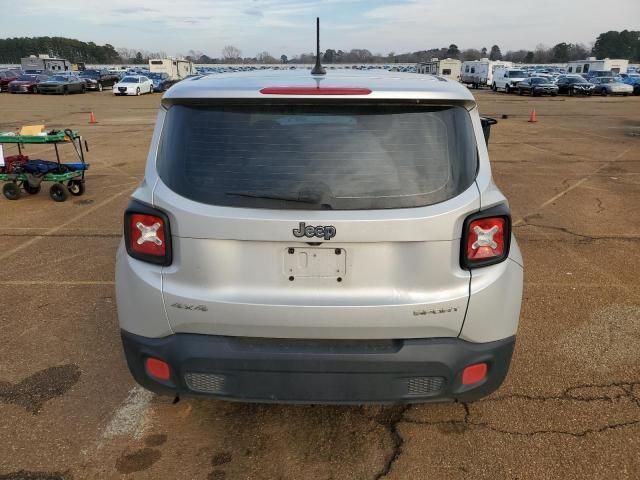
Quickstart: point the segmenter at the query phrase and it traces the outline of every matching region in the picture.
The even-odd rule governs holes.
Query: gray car
[[[333,70],[325,75],[312,75],[301,69],[220,74],[184,80],[164,94],[152,139],[143,182],[138,186],[124,215],[124,236],[116,258],[117,306],[123,344],[130,371],[139,384],[159,394],[205,396],[244,401],[346,403],[475,400],[496,390],[507,374],[515,342],[523,288],[523,260],[512,232],[508,201],[493,183],[486,144],[493,121],[481,118],[474,97],[457,82],[416,74]]]
[[[604,95],[602,96],[613,95],[622,95],[626,96],[633,93],[633,87],[620,81],[613,77],[596,77],[590,81],[595,85],[594,93]]]

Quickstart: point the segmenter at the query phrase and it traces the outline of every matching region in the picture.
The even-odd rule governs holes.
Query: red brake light
[[[170,368],[168,364],[162,360],[151,357],[146,358],[146,370],[148,375],[156,379],[166,381],[170,379]]]
[[[132,200],[125,212],[124,219],[124,241],[127,252],[132,258],[158,265],[167,266],[172,263],[171,233],[168,215],[163,212],[136,200]]]
[[[129,217],[130,227],[129,247],[135,252],[145,255],[150,255],[163,258],[166,254],[165,229],[164,220],[158,216],[145,214],[133,214]]]
[[[367,95],[371,93],[371,90],[366,88],[355,88],[347,87],[343,88],[339,87],[267,87],[261,89],[259,93],[274,95]]]
[[[504,253],[505,243],[505,225],[506,221],[504,217],[491,217],[472,221],[469,225],[468,229],[467,244],[467,259],[472,262],[478,260],[483,260],[497,257],[501,257]]]
[[[479,363],[467,367],[463,370],[462,379],[462,385],[471,385],[477,383],[481,381],[486,377],[488,370],[487,363]]]

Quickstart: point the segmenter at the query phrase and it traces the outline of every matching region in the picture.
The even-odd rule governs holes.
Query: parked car
[[[516,86],[519,95],[530,94],[528,95],[534,96],[548,94],[555,97],[558,93],[558,86],[546,78],[540,77],[531,77],[519,82]]]
[[[143,181],[133,194],[124,217],[124,237],[115,260],[117,307],[125,356],[134,378],[147,389],[168,395],[211,396],[244,401],[361,403],[447,400],[474,401],[497,389],[506,376],[514,346],[523,288],[523,260],[512,232],[508,201],[492,181],[486,143],[493,120],[481,119],[474,96],[458,82],[418,75],[405,77],[366,70],[329,70],[322,85],[305,69],[209,76],[178,83],[163,95]]]
[[[131,76],[126,76],[112,87],[114,95],[139,95],[153,92],[153,84],[151,80],[145,76]]]
[[[517,84],[527,78],[527,75],[522,69],[505,66],[497,66],[493,72],[493,77],[492,90],[497,91],[500,89],[504,89],[505,93],[509,93],[517,91]]]
[[[100,92],[106,87],[111,87],[118,82],[119,78],[118,75],[112,73],[105,69],[99,70],[95,69],[83,70],[78,76],[85,81],[88,90],[96,90]]]
[[[0,92],[8,91],[8,87],[9,83],[13,81],[17,78],[19,73],[11,70],[0,70]]]
[[[45,81],[49,78],[48,75],[40,74],[24,74],[19,76],[14,80],[9,83],[8,88],[9,93],[38,93],[38,84]]]
[[[567,94],[571,96],[578,95],[583,95],[590,96],[593,94],[595,86],[594,84],[585,80],[582,76],[576,75],[562,75],[556,80],[556,85],[558,88],[558,93]]]
[[[165,73],[150,73],[146,75],[153,83],[153,92],[163,92],[172,86],[176,82],[170,79],[169,75]]]
[[[602,96],[613,95],[622,95],[626,96],[632,93],[634,89],[632,86],[619,81],[612,77],[598,77],[592,80],[595,86],[594,93],[604,95]]]
[[[623,77],[624,79],[623,81],[624,83],[633,87],[633,94],[636,95],[640,95],[640,74],[636,73],[628,73]]]
[[[42,94],[62,94],[66,95],[69,93],[85,93],[86,89],[85,81],[74,75],[54,75],[38,85],[38,92]]]

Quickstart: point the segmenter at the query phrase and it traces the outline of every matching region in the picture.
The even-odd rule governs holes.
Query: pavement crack
[[[514,226],[514,228],[520,228],[530,226],[546,229],[556,230],[587,241],[606,240],[611,240],[636,241],[640,240],[640,236],[616,235],[591,235],[583,234],[572,231],[565,227],[533,223],[527,221],[527,217],[524,217],[524,223]]]
[[[391,437],[393,447],[385,462],[382,469],[374,476],[374,480],[379,480],[385,478],[391,471],[394,465],[401,455],[404,443],[404,440],[398,431],[398,427],[399,423],[406,421],[404,417],[405,413],[411,408],[411,405],[403,405],[403,406],[393,408],[389,415],[385,418],[379,419],[379,423],[385,427],[389,433]]]

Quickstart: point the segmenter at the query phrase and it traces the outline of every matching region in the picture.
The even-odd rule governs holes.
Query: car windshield
[[[369,104],[355,106],[333,105],[272,105],[203,107],[174,105],[168,110],[158,153],[158,172],[167,186],[179,194],[196,201],[209,204],[253,208],[339,209],[344,210],[416,207],[442,202],[462,192],[474,182],[477,165],[476,143],[469,113],[462,107],[391,106]]]
[[[164,78],[164,75],[159,73],[151,73],[147,75],[148,78],[153,79],[159,79],[159,80]]]
[[[548,83],[548,81],[546,78],[536,77],[535,78],[531,78],[531,83],[535,84],[539,84]]]
[[[78,75],[82,77],[94,78],[99,76],[100,72],[96,70],[85,70]]]
[[[508,77],[511,78],[522,78],[527,76],[524,71],[518,70],[516,71],[509,71],[508,73]]]
[[[139,83],[139,79],[136,77],[125,77],[119,82],[122,83]]]
[[[68,77],[60,75],[56,75],[56,76],[51,77],[50,76],[49,81],[61,82],[65,82],[67,81],[72,77]]]
[[[614,83],[615,81],[613,78],[609,77],[601,77],[597,79],[599,83]]]
[[[580,77],[569,77],[568,80],[569,83],[589,83],[584,78]]]
[[[18,81],[31,81],[36,79],[37,77],[37,75],[22,75],[17,78]]]

